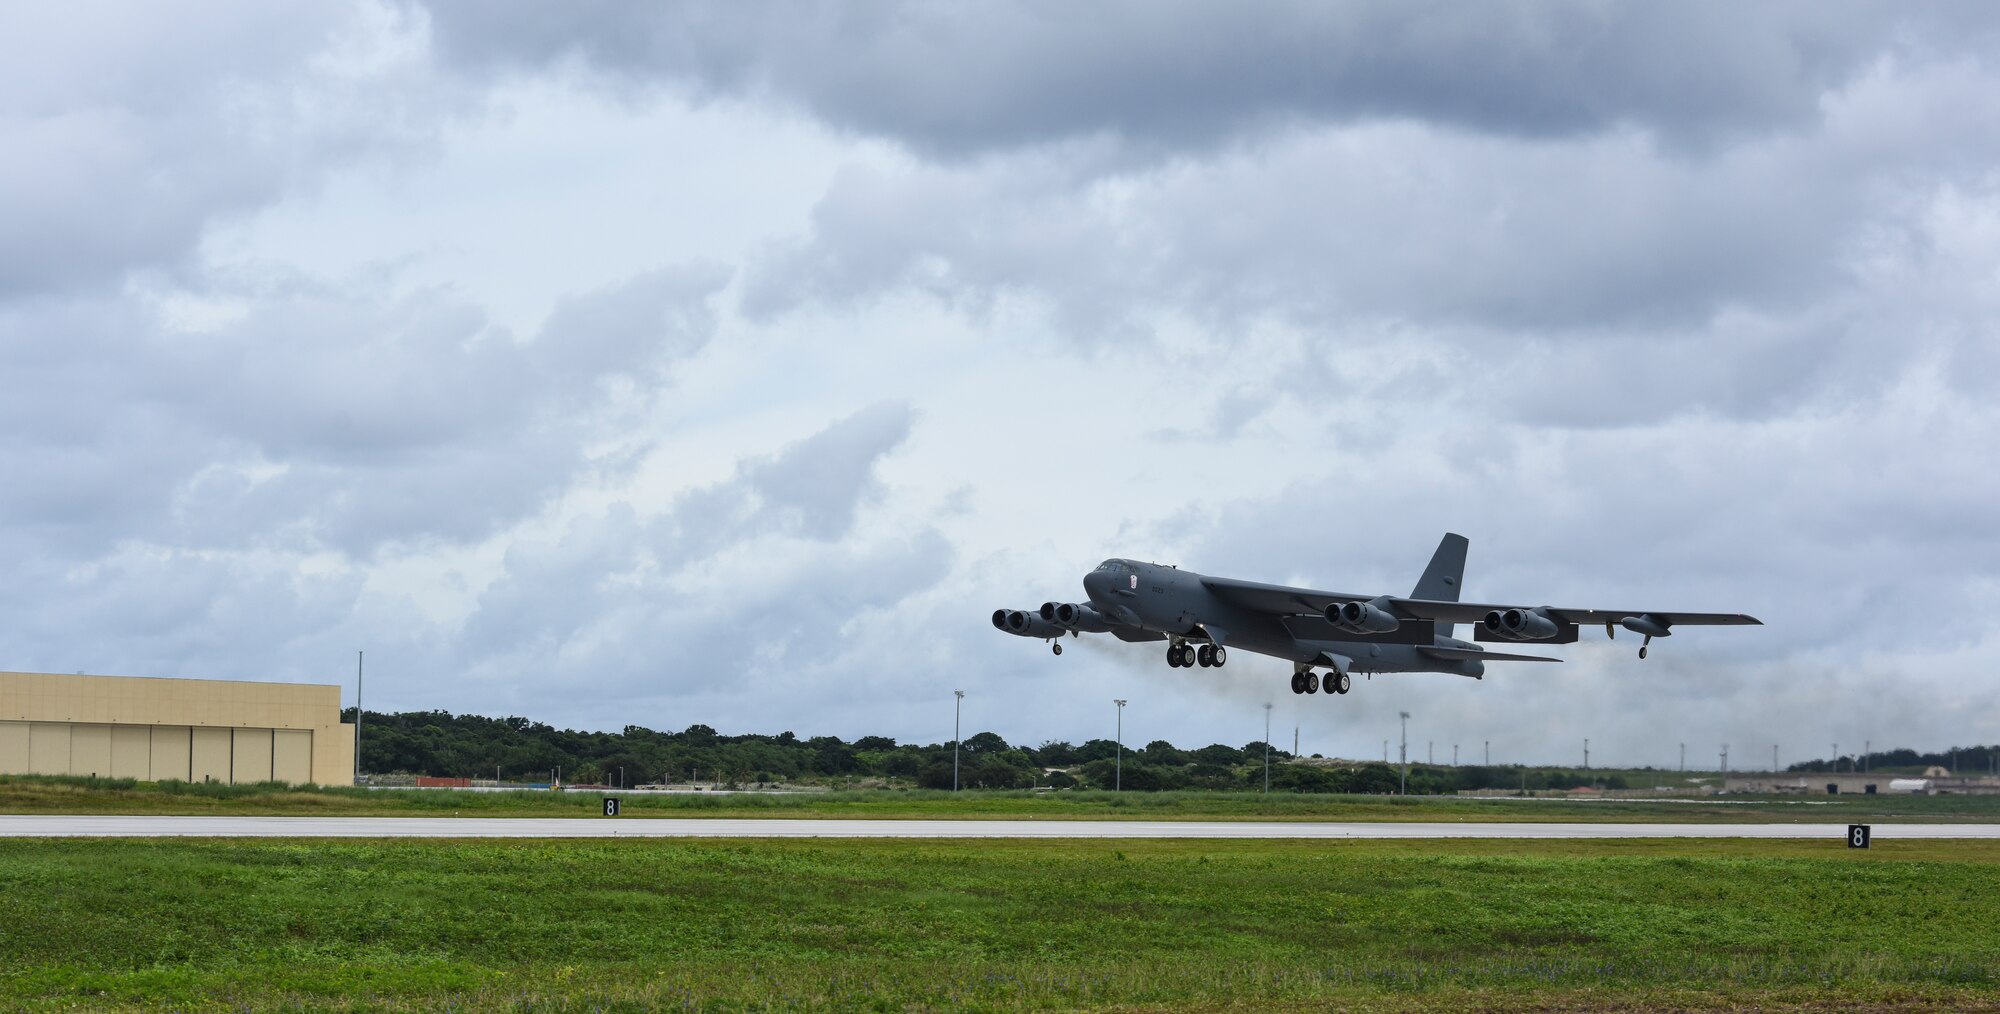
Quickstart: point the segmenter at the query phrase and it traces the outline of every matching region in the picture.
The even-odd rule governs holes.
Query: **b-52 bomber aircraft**
[[[1761,620],[1742,614],[1590,609],[1461,602],[1459,593],[1469,541],[1458,534],[1446,534],[1409,597],[1328,592],[1206,576],[1169,566],[1118,559],[1107,560],[1082,579],[1089,604],[1048,602],[1037,611],[995,610],[992,625],[1008,633],[1054,641],[1054,654],[1062,654],[1061,636],[1108,632],[1125,642],[1167,642],[1167,662],[1173,667],[1222,667],[1232,647],[1292,662],[1294,694],[1347,694],[1353,673],[1437,672],[1482,679],[1487,661],[1562,661],[1551,657],[1488,650],[1451,636],[1455,623],[1474,623],[1474,638],[1482,642],[1575,643],[1580,625],[1603,624],[1609,637],[1619,626],[1644,637],[1638,656],[1645,659],[1652,638],[1668,636],[1675,627],[1699,625],[1760,625]]]

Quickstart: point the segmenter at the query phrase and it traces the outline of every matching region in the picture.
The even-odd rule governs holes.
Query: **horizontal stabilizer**
[[[1430,657],[1447,660],[1525,661],[1562,662],[1559,658],[1439,646],[1418,646],[1417,651]]]

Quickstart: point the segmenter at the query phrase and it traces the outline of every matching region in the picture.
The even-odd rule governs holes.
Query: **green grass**
[[[787,841],[286,841],[0,840],[0,1007],[638,1010],[665,1007],[706,1009],[1507,1007],[1994,1006],[2000,990],[2000,931],[1994,925],[2000,842],[1884,842],[1864,853],[1831,843],[1751,842]]]
[[[1485,799],[1228,792],[962,792],[876,790],[778,795],[685,793],[625,796],[627,818],[654,816],[852,818],[1177,819],[1265,820],[1789,822],[2000,821],[2000,796],[1945,796],[1729,797],[1682,802],[1648,800]],[[495,793],[442,790],[368,790],[344,787],[298,789],[277,785],[212,785],[34,776],[0,776],[0,813],[380,816],[423,815],[597,817],[598,793],[531,791]]]

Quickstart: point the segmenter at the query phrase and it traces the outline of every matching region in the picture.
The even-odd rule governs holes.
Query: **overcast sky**
[[[562,725],[950,739],[953,688],[966,690],[965,727],[1031,743],[1109,737],[1120,697],[1128,742],[1239,743],[1271,735],[1308,753],[1377,757],[1406,709],[1416,754],[1557,762],[1649,763],[1769,762],[1890,744],[1934,747],[2000,740],[2000,62],[2000,20],[1986,4],[1237,3],[411,3],[11,5],[0,19],[0,669],[348,683],[367,648],[369,709],[519,714]],[[1109,555],[1339,591],[1405,593],[1445,530],[1471,538],[1466,597],[1539,604],[1753,612],[1766,628],[1685,630],[1637,661],[1635,640],[1588,630],[1560,665],[1491,665],[1485,681],[1421,674],[1361,680],[1346,698],[1290,695],[1287,663],[1236,652],[1225,670],[1167,668],[1160,648],[1085,639],[1062,656],[990,628],[991,610],[1081,598],[1081,574]]]

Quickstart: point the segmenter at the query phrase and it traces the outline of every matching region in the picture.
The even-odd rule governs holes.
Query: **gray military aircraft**
[[[1460,602],[1460,591],[1469,540],[1447,533],[1409,597],[1336,593],[1205,576],[1170,566],[1119,559],[1107,560],[1082,579],[1089,604],[1045,602],[1037,611],[996,609],[991,621],[1000,631],[1054,642],[1054,654],[1062,654],[1061,636],[1107,632],[1126,642],[1166,641],[1169,666],[1222,667],[1231,647],[1292,661],[1294,694],[1348,693],[1353,673],[1437,672],[1483,679],[1486,661],[1562,661],[1556,658],[1488,650],[1451,636],[1455,623],[1475,623],[1474,639],[1484,642],[1575,643],[1580,625],[1603,623],[1609,638],[1619,626],[1645,637],[1637,654],[1644,660],[1652,638],[1668,636],[1677,625],[1761,625],[1757,618],[1741,614],[1589,609]]]

